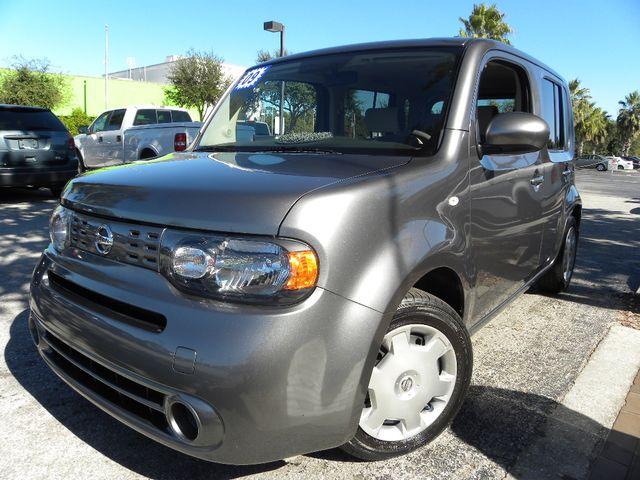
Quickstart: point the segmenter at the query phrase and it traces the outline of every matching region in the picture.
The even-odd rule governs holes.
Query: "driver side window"
[[[111,111],[109,111],[102,114],[95,120],[90,129],[90,133],[98,133],[104,131],[106,127],[107,121],[108,118],[111,113]]]
[[[530,89],[526,75],[520,67],[502,60],[495,60],[487,63],[481,75],[477,104],[476,116],[480,141],[483,142],[489,123],[497,114],[508,112],[531,112]]]

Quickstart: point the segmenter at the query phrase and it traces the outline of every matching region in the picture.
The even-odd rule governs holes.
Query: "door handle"
[[[116,142],[120,143],[122,140],[122,139],[121,135],[117,135],[116,138]]]
[[[531,185],[535,187],[540,185],[542,184],[544,180],[544,176],[542,175],[541,175],[533,177],[530,181]]]
[[[98,136],[98,142],[101,143],[103,142],[103,138],[102,136]]]

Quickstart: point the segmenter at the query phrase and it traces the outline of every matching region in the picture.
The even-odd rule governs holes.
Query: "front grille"
[[[70,227],[71,231],[71,246],[81,250],[104,256],[120,262],[143,267],[157,271],[159,267],[159,249],[160,237],[163,229],[158,227],[142,226],[125,222],[102,219],[73,211],[71,215]],[[113,232],[113,245],[107,255],[100,254],[96,247],[96,231],[103,225],[107,226]]]
[[[47,331],[42,338],[52,348],[43,350],[44,355],[59,369],[86,389],[96,394],[105,400],[121,408],[154,428],[170,434],[164,410],[164,404],[165,394],[131,380],[92,360]]]
[[[99,293],[81,286],[76,283],[66,279],[52,271],[48,271],[48,277],[50,286],[57,292],[73,302],[95,312],[105,314],[111,318],[148,331],[159,333],[165,329],[167,321],[164,315],[123,302]]]

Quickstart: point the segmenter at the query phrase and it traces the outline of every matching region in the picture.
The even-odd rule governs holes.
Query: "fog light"
[[[184,246],[176,249],[173,255],[172,264],[173,271],[178,275],[184,278],[193,279],[199,279],[204,277],[212,271],[215,265],[215,254],[210,253],[200,248]]]

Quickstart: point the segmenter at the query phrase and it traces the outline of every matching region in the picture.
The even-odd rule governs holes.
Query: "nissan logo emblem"
[[[105,225],[102,225],[97,228],[95,235],[95,242],[94,244],[97,252],[103,255],[107,255],[110,251],[114,243],[113,234],[109,226]]]

